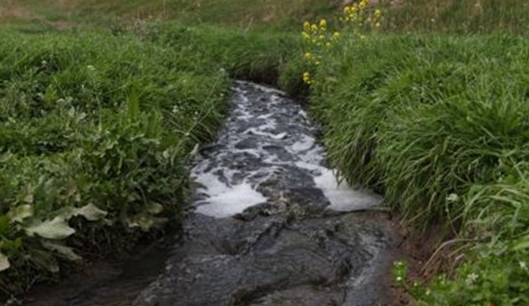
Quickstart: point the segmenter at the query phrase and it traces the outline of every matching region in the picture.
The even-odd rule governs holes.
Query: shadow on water
[[[165,262],[174,243],[172,239],[162,238],[149,245],[144,246],[129,258],[121,262],[105,261],[95,262],[82,272],[71,276],[58,284],[42,285],[35,288],[23,305],[28,306],[124,306],[131,305],[133,301],[140,292],[158,277],[165,267]]]

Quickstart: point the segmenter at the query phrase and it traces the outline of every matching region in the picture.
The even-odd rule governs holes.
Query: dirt
[[[39,19],[37,15],[26,9],[15,1],[3,1],[0,7],[0,21],[4,22],[14,20],[32,20]]]
[[[405,260],[409,265],[407,284],[411,285],[414,281],[429,282],[441,273],[445,273],[450,274],[457,265],[461,258],[454,258],[453,252],[458,245],[447,239],[454,236],[450,230],[446,229],[446,226],[440,225],[432,226],[429,230],[422,232],[416,229],[395,212],[388,218],[398,230],[402,240],[399,246],[399,260]],[[391,289],[394,300],[394,306],[414,305],[414,300],[408,292],[401,286],[392,283]]]

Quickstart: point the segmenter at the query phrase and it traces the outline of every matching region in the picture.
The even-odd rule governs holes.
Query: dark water
[[[66,306],[70,305],[83,306],[102,305],[113,306],[130,305],[140,292],[158,277],[165,267],[165,262],[174,243],[174,239],[162,239],[149,245],[141,246],[128,259],[117,261],[101,261],[92,263],[89,268],[81,273],[70,276],[58,284],[39,285],[31,292],[23,305],[28,306]]]
[[[97,281],[85,288],[61,295],[61,288],[57,288],[59,298],[50,304],[41,300],[29,305],[127,305],[148,306],[209,305],[213,306],[234,305],[367,305],[391,305],[387,280],[390,262],[399,242],[395,229],[379,213],[371,212],[381,205],[383,199],[378,195],[362,190],[356,190],[337,182],[332,170],[327,168],[324,149],[316,142],[317,127],[311,123],[303,109],[280,91],[246,82],[237,82],[234,86],[233,109],[216,143],[200,148],[191,172],[197,183],[196,193],[184,222],[183,238],[173,244],[169,256],[161,249],[152,251],[123,266],[103,281]]]

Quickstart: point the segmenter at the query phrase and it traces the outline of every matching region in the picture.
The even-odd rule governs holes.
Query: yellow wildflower
[[[320,26],[320,28],[325,29],[327,27],[327,23],[326,19],[321,19],[319,24]]]
[[[311,77],[309,72],[305,72],[304,71],[303,76],[302,78],[304,83],[309,84],[311,83]]]
[[[338,39],[340,37],[340,33],[339,32],[335,32],[334,31],[333,36],[334,39]]]
[[[311,39],[310,38],[310,35],[308,33],[304,32],[302,32],[302,37],[307,40]]]
[[[317,32],[318,28],[316,24],[312,24],[311,26],[311,30],[315,32],[316,30]]]
[[[310,52],[306,52],[304,55],[305,59],[310,60],[314,57],[313,56]]]
[[[310,23],[307,21],[306,20],[303,24],[303,28],[305,31],[309,31],[310,29]]]

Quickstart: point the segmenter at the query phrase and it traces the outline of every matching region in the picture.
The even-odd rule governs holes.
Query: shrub
[[[195,59],[186,54],[185,61],[179,50],[160,47],[127,34],[115,38],[106,32],[86,31],[33,36],[7,31],[1,38],[0,51],[3,61],[0,71],[3,81],[0,86],[0,209],[0,289],[9,294],[24,292],[34,282],[51,277],[65,265],[64,260],[78,260],[91,249],[104,250],[107,245],[119,249],[132,245],[144,232],[160,228],[168,221],[177,222],[181,206],[186,197],[188,183],[187,166],[189,154],[195,145],[212,138],[221,122],[227,105],[225,95],[229,83],[227,77],[217,69],[204,73],[204,67],[192,64]],[[198,64],[205,61],[196,57]]]

